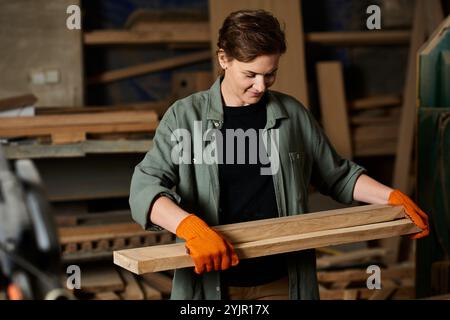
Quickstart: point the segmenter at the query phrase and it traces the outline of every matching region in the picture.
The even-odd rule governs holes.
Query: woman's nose
[[[259,78],[260,77],[257,77],[254,84],[254,88],[259,92],[264,92],[266,88],[266,85],[263,77]]]

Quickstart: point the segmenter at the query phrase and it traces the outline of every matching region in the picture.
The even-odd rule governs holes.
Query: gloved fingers
[[[213,264],[213,270],[218,271],[222,270],[221,269],[222,261],[224,254],[222,252],[218,252],[212,256]]]
[[[230,255],[231,251],[230,251],[228,246],[227,245],[227,249],[221,257],[221,264],[220,268],[221,270],[225,270],[229,268],[231,265],[231,260]]]
[[[198,274],[201,274],[206,271],[204,270],[206,269],[205,265],[203,261],[203,259],[197,258],[195,260],[194,258],[195,267],[194,272]]]
[[[214,270],[214,263],[212,258],[209,258],[205,264],[206,272],[210,272]]]
[[[187,242],[185,246],[186,250],[186,253],[190,255],[194,262],[195,267],[194,271],[198,274],[204,273],[206,269],[205,262],[205,258],[199,254],[197,250],[195,245],[192,245],[196,242]]]
[[[405,212],[408,216],[419,228],[423,230],[428,228],[427,222],[423,220],[421,216],[417,214],[413,207],[412,207],[408,204],[404,204],[404,206]]]
[[[411,236],[409,237],[412,239],[417,239],[425,237],[429,235],[429,228],[426,229],[421,232],[414,234]]]
[[[408,196],[402,194],[401,196],[404,202],[409,204],[417,213],[419,215],[424,219],[428,221],[428,216],[424,211],[419,208],[415,202],[411,200]]]
[[[427,229],[427,226],[420,216],[413,214],[412,215],[408,213],[407,214],[408,216],[413,223],[418,227],[423,230]]]
[[[228,241],[226,241],[229,249],[230,251],[231,262],[231,266],[235,266],[238,265],[239,261],[239,259],[234,249],[234,246]]]

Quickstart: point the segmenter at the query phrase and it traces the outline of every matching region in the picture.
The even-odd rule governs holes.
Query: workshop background
[[[311,1],[289,0],[95,0],[0,0],[0,177],[3,181],[0,196],[0,298],[44,299],[51,292],[56,296],[71,295],[79,299],[122,300],[157,300],[170,298],[173,271],[154,272],[138,276],[112,263],[112,251],[172,243],[175,237],[166,231],[146,232],[132,221],[128,201],[130,181],[135,166],[152,146],[152,137],[160,119],[171,103],[192,93],[209,88],[218,74],[215,57],[217,30],[227,13],[238,9],[259,8],[271,11],[286,25],[288,50],[282,59],[275,89],[291,94],[311,110],[340,154],[365,167],[371,176],[410,195],[431,218],[431,236],[414,242],[405,236],[318,248],[317,260],[321,299],[450,299],[450,210],[450,132],[447,128],[450,111],[450,0],[323,0]],[[310,208],[312,212],[346,207],[310,188]],[[375,292],[366,288],[367,268],[370,264],[382,267],[383,289]],[[82,30],[69,30],[65,24],[73,12],[66,12],[69,5],[78,5],[81,10]],[[381,30],[368,30],[366,23],[371,14],[366,11],[371,4],[381,8]],[[82,271],[81,288],[66,288],[77,267]]]

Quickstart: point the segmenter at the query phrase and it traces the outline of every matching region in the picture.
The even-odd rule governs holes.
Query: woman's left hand
[[[411,239],[416,239],[424,237],[429,235],[429,225],[428,218],[427,214],[420,209],[407,195],[398,190],[395,190],[390,193],[388,201],[388,205],[402,205],[408,217],[413,221],[415,225],[422,229],[422,232],[420,232],[411,236]]]

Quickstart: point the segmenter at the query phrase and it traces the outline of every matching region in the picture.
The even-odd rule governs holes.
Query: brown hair
[[[249,62],[262,55],[271,54],[283,54],[286,50],[286,43],[284,31],[281,28],[279,21],[269,12],[262,10],[242,10],[231,13],[225,20],[219,32],[219,36],[217,46],[224,51],[228,58],[236,59],[242,62]]]

